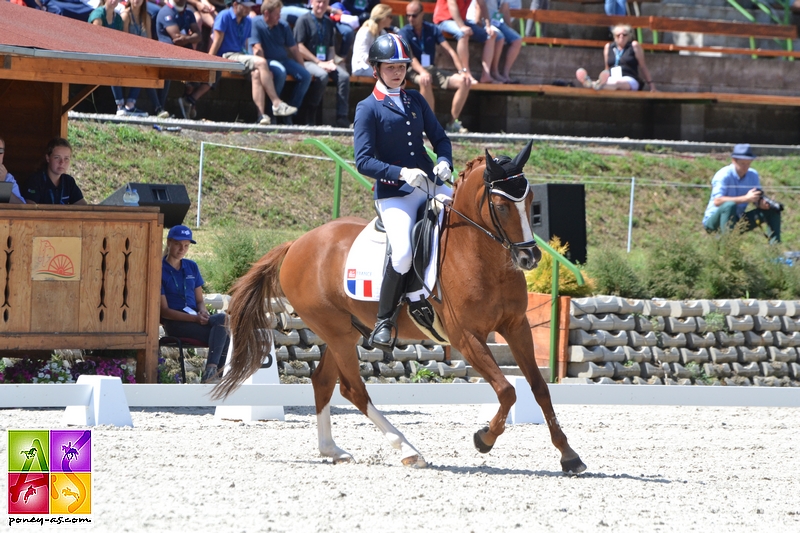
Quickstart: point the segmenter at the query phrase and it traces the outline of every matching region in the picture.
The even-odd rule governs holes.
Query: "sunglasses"
[[[414,18],[418,16],[422,15],[422,12],[418,12],[416,13],[407,13],[406,17],[407,16],[409,18]]]

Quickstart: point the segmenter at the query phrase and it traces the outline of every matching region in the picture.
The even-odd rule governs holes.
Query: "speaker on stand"
[[[530,186],[534,196],[531,215],[532,230],[536,235],[549,242],[553,236],[558,236],[562,243],[568,243],[570,249],[564,256],[574,263],[586,264],[586,224],[585,193],[584,184],[535,184]]]
[[[139,197],[139,206],[152,206],[159,207],[160,211],[164,216],[164,227],[168,228],[182,224],[190,206],[190,202],[185,185],[154,184],[146,183],[129,183],[130,187],[137,190]],[[128,184],[121,187],[100,203],[102,205],[123,206],[123,196]]]

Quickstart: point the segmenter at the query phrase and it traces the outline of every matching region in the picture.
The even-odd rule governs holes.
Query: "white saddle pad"
[[[362,301],[378,301],[380,296],[380,288],[383,278],[386,255],[386,234],[375,230],[376,216],[362,231],[353,243],[347,257],[343,279],[345,292],[349,297]],[[439,213],[439,224],[434,232],[431,261],[424,271],[425,287],[432,289],[436,281],[438,264],[439,231],[443,217],[443,212]],[[424,288],[406,295],[410,301],[415,301],[425,298],[431,293],[428,289]]]

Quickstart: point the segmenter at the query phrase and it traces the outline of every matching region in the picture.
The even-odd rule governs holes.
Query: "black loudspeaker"
[[[564,255],[574,263],[586,264],[586,228],[585,195],[584,184],[537,184],[530,187],[534,195],[531,218],[533,232],[543,239],[549,242],[553,236],[558,236],[562,243],[569,243],[569,251]]]
[[[130,183],[131,189],[136,189],[139,196],[139,206],[157,206],[164,217],[164,226],[168,228],[182,224],[190,206],[190,202],[185,185],[152,184],[148,183]],[[127,184],[118,189],[99,204],[103,205],[123,206],[123,195],[126,190]]]

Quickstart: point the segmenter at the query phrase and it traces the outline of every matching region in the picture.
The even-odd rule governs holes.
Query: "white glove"
[[[434,200],[435,200],[432,207],[436,215],[438,215],[444,207],[452,204],[452,199],[449,195],[442,193],[435,195]]]
[[[436,177],[446,182],[452,180],[452,172],[449,165],[446,161],[441,161],[434,167],[433,172]]]
[[[401,169],[400,176],[400,180],[407,183],[413,187],[418,188],[422,186],[427,181],[427,177],[426,173],[422,170],[417,168],[405,168],[405,167]]]

